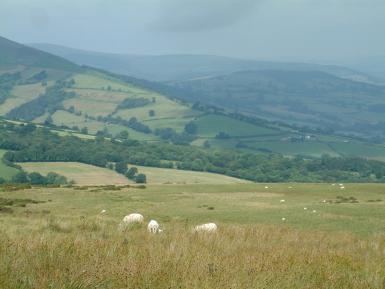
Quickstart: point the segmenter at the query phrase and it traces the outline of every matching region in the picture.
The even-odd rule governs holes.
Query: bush
[[[147,179],[145,174],[139,174],[136,176],[136,180],[135,178],[136,183],[140,183],[142,184],[147,182]]]

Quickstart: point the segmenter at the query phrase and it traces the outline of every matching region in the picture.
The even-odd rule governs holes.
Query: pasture
[[[144,189],[132,187],[116,188],[35,188],[11,192],[5,191],[0,192],[0,198],[13,199],[31,199],[38,202],[21,206],[12,204],[6,213],[0,214],[0,288],[243,288],[383,288],[385,269],[383,265],[385,237],[385,200],[384,185],[369,184],[345,184],[345,189],[329,184],[233,184],[229,185],[149,185]],[[163,234],[155,235],[147,234],[145,226],[134,226],[121,233],[117,228],[122,218],[132,212],[141,212],[148,223],[150,218],[158,221],[164,230]],[[214,234],[195,234],[190,230],[194,225],[214,221],[220,229]],[[106,214],[100,215],[101,210],[106,210]]]
[[[76,185],[125,185],[132,182],[125,177],[111,170],[81,163],[71,162],[28,162],[26,163],[18,163],[22,168],[28,172],[38,172],[44,175],[48,174],[50,172],[54,172],[64,176],[69,180],[74,180]],[[148,183],[153,184],[225,184],[248,183],[248,181],[218,174],[203,172],[187,171],[172,169],[159,168],[139,166],[133,165],[138,168],[139,172],[146,174]]]
[[[22,168],[28,172],[38,172],[42,174],[42,175],[46,175],[50,172],[54,172],[64,176],[69,180],[74,180],[76,185],[125,185],[131,182],[126,177],[111,170],[90,165],[80,163],[68,162],[54,162],[50,163],[44,162],[35,162],[31,163],[19,163],[22,167]]]

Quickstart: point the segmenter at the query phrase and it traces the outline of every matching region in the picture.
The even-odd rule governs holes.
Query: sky
[[[385,56],[385,0],[0,0],[0,35],[24,43],[49,43],[95,51],[132,54],[211,54],[263,60],[335,63],[370,60]]]

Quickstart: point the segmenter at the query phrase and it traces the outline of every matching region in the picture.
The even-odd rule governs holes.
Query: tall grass
[[[385,266],[385,237],[379,236],[363,239],[347,234],[302,231],[280,226],[221,226],[216,234],[197,234],[181,224],[168,224],[164,233],[157,235],[149,235],[144,227],[136,227],[124,232],[119,232],[115,224],[110,224],[99,218],[94,220],[81,220],[61,224],[59,220],[50,219],[31,234],[8,235],[4,232],[0,234],[0,288],[10,289],[25,288],[41,289],[46,288],[106,289],[127,288],[133,289],[156,288],[230,288],[234,289],[257,288],[326,288],[347,288],[351,289],[376,288],[384,288]]]

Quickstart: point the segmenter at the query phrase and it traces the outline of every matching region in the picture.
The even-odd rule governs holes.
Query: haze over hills
[[[274,118],[266,112],[268,106],[275,107],[281,102],[298,110],[302,107],[298,103],[306,100],[309,89],[318,88],[321,94],[312,98],[315,102],[323,100],[323,92],[329,93],[330,99],[346,96],[352,87],[361,89],[363,98],[368,90],[374,98],[381,94],[381,88],[369,84],[345,80],[323,72],[277,71],[263,71],[235,72],[227,75],[195,80],[158,83],[126,77],[89,67],[81,67],[62,59],[12,42],[19,49],[24,49],[27,55],[37,55],[41,58],[54,59],[49,62],[58,64],[49,69],[35,65],[32,60],[29,65],[21,67],[17,58],[1,71],[0,77],[4,80],[2,99],[0,103],[0,115],[17,120],[23,120],[70,129],[86,134],[123,137],[127,132],[130,139],[152,142],[167,142],[216,149],[228,149],[262,153],[279,153],[290,156],[300,154],[318,157],[324,154],[335,156],[353,155],[380,159],[385,157],[385,147],[361,141],[311,129],[300,129],[305,124],[311,124],[305,120],[296,127],[288,125],[293,119]],[[263,106],[259,101],[262,100],[254,95],[262,93],[266,96]],[[1,49],[6,50],[10,43],[3,39]],[[267,121],[262,118],[279,119],[281,123]],[[234,114],[234,109],[245,114]],[[237,98],[232,98],[232,92],[236,92]],[[342,95],[335,94],[337,87]],[[243,109],[244,104],[249,110]]]
[[[240,71],[251,70],[310,71],[320,71],[344,78],[368,82],[376,82],[375,78],[354,70],[340,66],[311,64],[307,63],[292,63],[261,61],[209,55],[132,55],[114,54],[81,50],[50,44],[35,43],[29,45],[38,49],[60,56],[80,65],[86,65],[103,69],[116,73],[154,81],[162,81],[185,80],[217,76]]]

